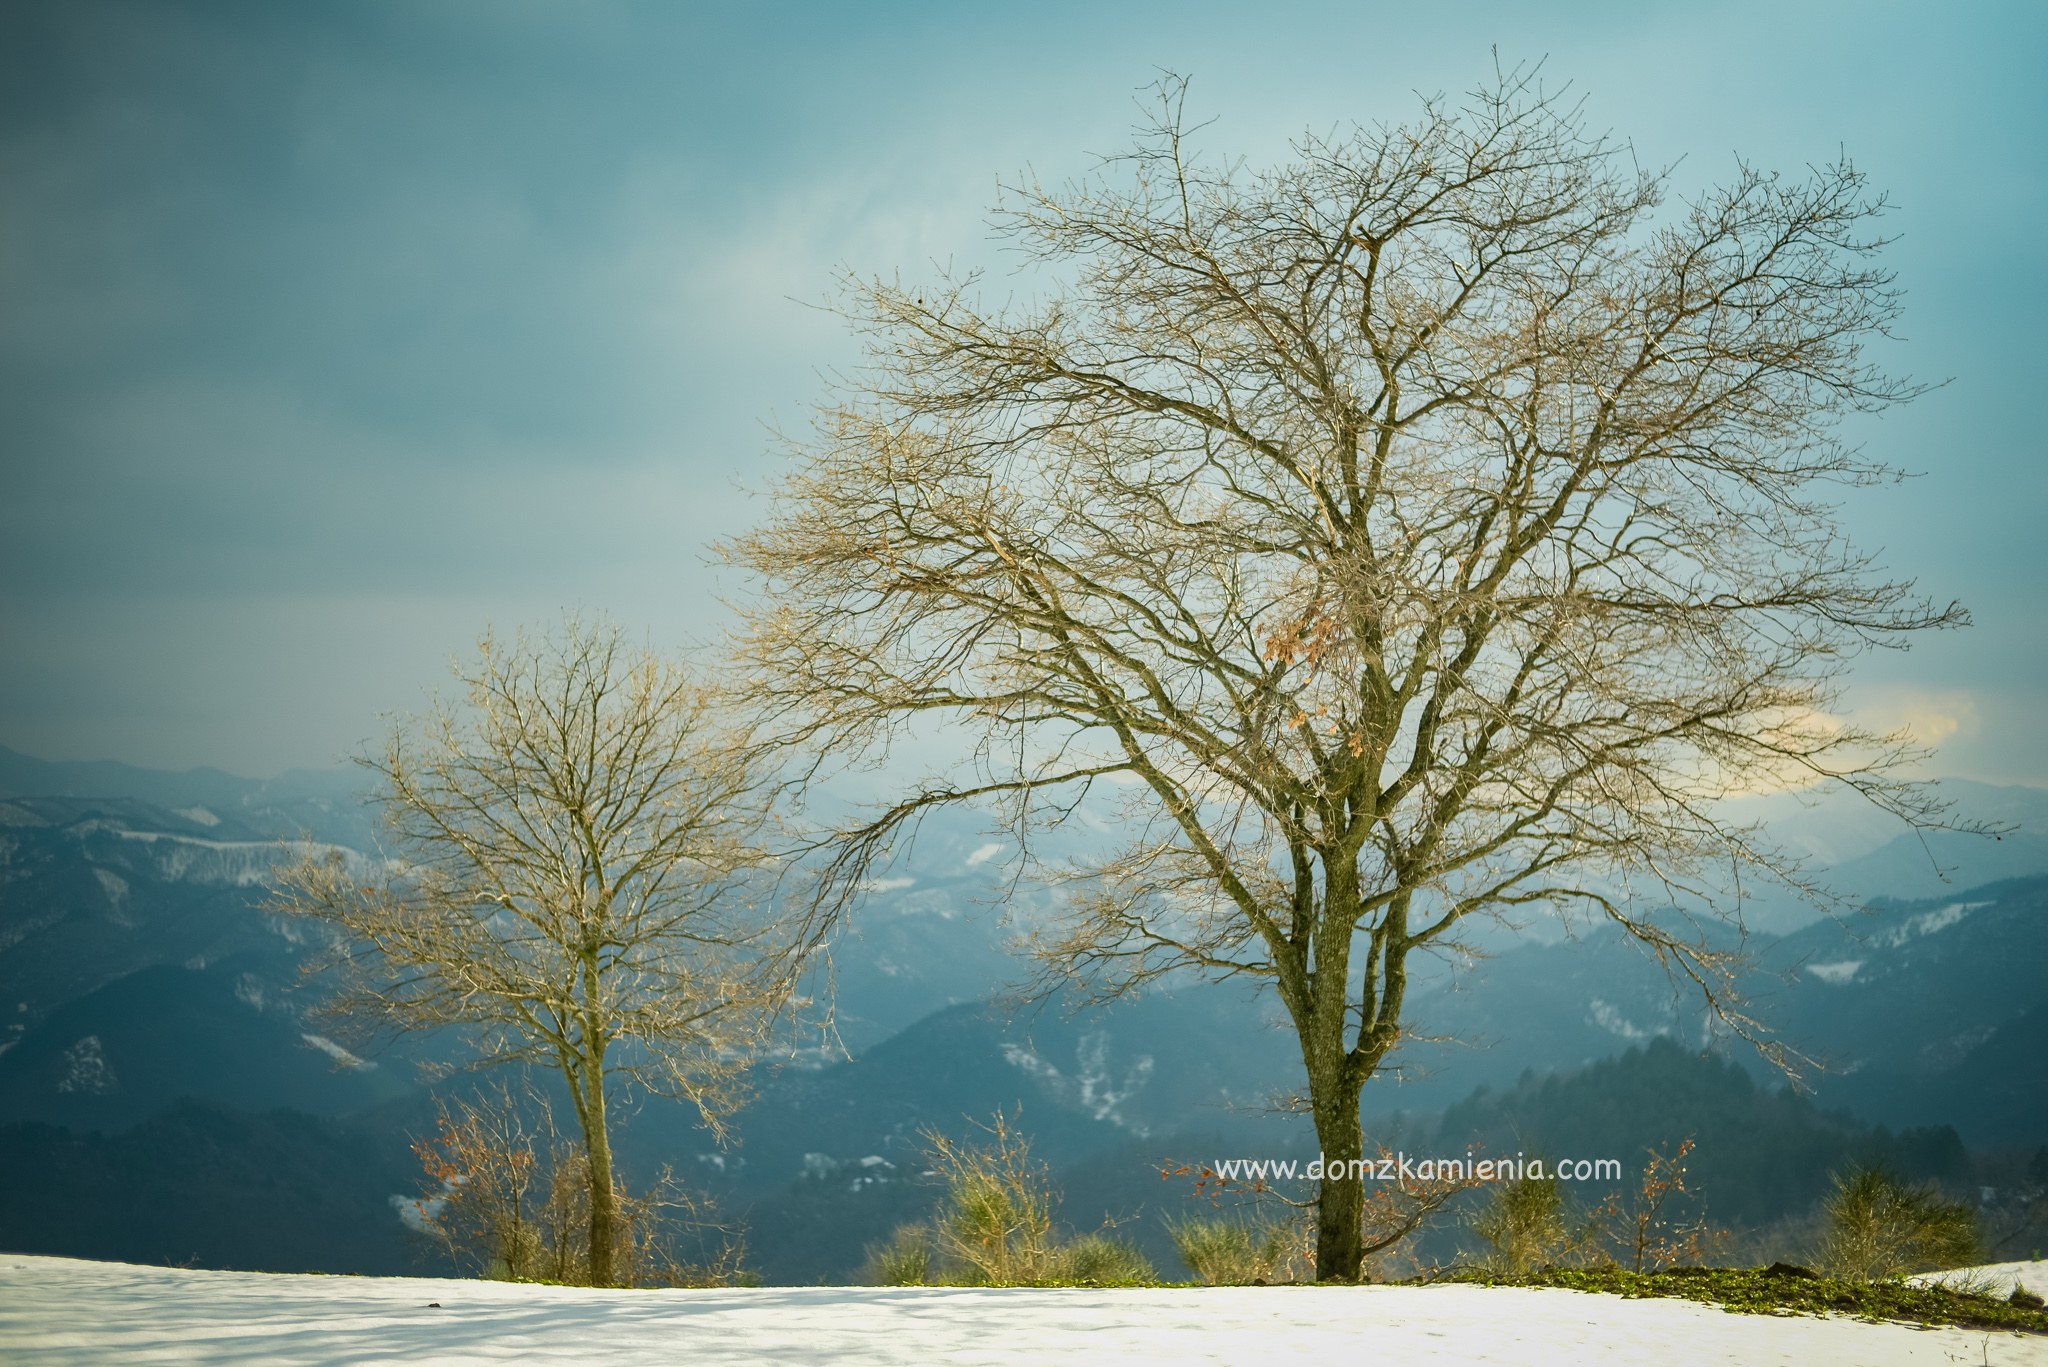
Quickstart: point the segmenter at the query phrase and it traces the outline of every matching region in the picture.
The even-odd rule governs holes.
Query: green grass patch
[[[2048,1335],[2048,1311],[2016,1305],[2002,1298],[1892,1280],[1856,1281],[1776,1268],[1679,1268],[1639,1274],[1618,1267],[1550,1268],[1515,1277],[1475,1269],[1461,1269],[1429,1279],[1475,1284],[1566,1288],[1636,1298],[1681,1298],[1720,1305],[1729,1312],[1755,1314],[1844,1314],[1875,1321],[1893,1321]]]

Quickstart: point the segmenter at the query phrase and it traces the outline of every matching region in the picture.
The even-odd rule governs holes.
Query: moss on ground
[[[2048,1335],[2048,1312],[1992,1296],[1892,1280],[1865,1282],[1828,1277],[1782,1266],[1770,1268],[1679,1268],[1640,1274],[1616,1267],[1552,1268],[1522,1276],[1505,1276],[1467,1268],[1438,1275],[1428,1280],[1478,1284],[1566,1288],[1633,1298],[1669,1297],[1718,1304],[1730,1312],[1757,1314],[1845,1314],[1876,1321],[1895,1321]]]

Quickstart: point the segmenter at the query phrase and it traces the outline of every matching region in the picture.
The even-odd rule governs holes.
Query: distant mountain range
[[[1819,1100],[1894,1124],[1952,1123],[1973,1142],[2000,1143],[2048,1139],[2048,1057],[2019,1043],[2040,1037],[2040,1015],[2048,1003],[2048,879],[2036,875],[1924,901],[1878,904],[1839,921],[1824,919],[1781,937],[1754,935],[1746,947],[1752,966],[1738,981],[1749,1012],[1794,1053],[1794,1071]],[[1410,1017],[1419,1031],[1457,1034],[1454,1041],[1412,1044],[1397,1057],[1409,1071],[1380,1104],[1424,1111],[1448,1105],[1475,1085],[1510,1086],[1526,1069],[1539,1073],[1576,1068],[1663,1036],[1697,1048],[1717,1047],[1762,1079],[1776,1073],[1703,1008],[1697,990],[1673,981],[1621,933],[1608,928],[1567,944],[1534,945],[1455,965],[1414,995]],[[1970,1105],[1956,1105],[1960,1078],[1970,1078]]]
[[[840,1275],[889,1221],[915,1214],[923,1132],[1020,1107],[1043,1155],[1074,1177],[1069,1194],[1106,1209],[1151,1200],[1152,1161],[1226,1143],[1247,1154],[1300,1145],[1307,1130],[1285,1107],[1301,1065],[1271,1002],[1233,987],[1185,982],[1091,1014],[998,1005],[1001,989],[1025,973],[1009,942],[1052,911],[1043,888],[1006,882],[1013,846],[966,815],[940,815],[877,884],[834,955],[837,1028],[852,1058],[810,1052],[762,1075],[736,1150],[720,1153],[678,1109],[650,1102],[629,1118],[620,1153],[641,1172],[673,1162],[756,1214],[755,1245],[782,1276]],[[375,832],[349,774],[296,774],[261,784],[204,769],[181,774],[39,761],[0,748],[0,1148],[100,1133],[99,1148],[62,1150],[131,1174],[142,1157],[118,1138],[181,1115],[169,1132],[191,1138],[283,1106],[310,1119],[245,1132],[252,1151],[269,1152],[341,1125],[377,1153],[376,1172],[406,1171],[405,1137],[424,1128],[432,1108],[407,1051],[356,1056],[306,1019],[298,930],[262,914],[265,879],[292,837],[373,851]],[[1836,921],[1764,906],[1754,918],[1744,990],[1775,1034],[1821,1064],[1805,1072],[1818,1104],[1898,1127],[1952,1126],[1971,1145],[2031,1145],[2048,1139],[2048,791],[1948,784],[1963,813],[2011,824],[2003,839],[1899,836],[1850,807],[1761,800],[1754,808],[1780,842],[1830,857],[1829,880],[1871,908]],[[1722,1053],[1768,1095],[1779,1080],[1619,932],[1588,928],[1575,939],[1490,937],[1429,967],[1410,998],[1416,1039],[1366,1094],[1368,1121],[1385,1133],[1433,1134],[1483,1087],[1497,1098],[1657,1043]],[[355,1247],[381,1248],[382,1207],[357,1193]],[[1846,1153],[1862,1122],[1838,1121],[1816,1153]]]
[[[351,769],[289,771],[273,779],[251,780],[206,767],[176,772],[153,770],[110,761],[46,761],[0,746],[0,798],[134,799],[171,812],[190,815],[204,827],[223,819],[266,838],[293,837],[309,833],[317,838],[362,849],[374,843],[375,823],[363,803],[363,774]]]

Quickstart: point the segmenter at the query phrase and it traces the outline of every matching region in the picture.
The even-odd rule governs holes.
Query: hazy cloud
[[[1075,176],[1127,142],[1135,92],[1165,66],[1187,72],[1218,152],[1270,161],[1298,128],[1409,115],[1415,89],[1457,88],[1489,70],[1492,54],[1540,56],[1652,165],[1678,161],[1680,187],[1725,175],[1732,150],[1789,171],[1847,148],[1895,198],[1908,337],[1886,359],[1949,387],[1859,430],[1875,453],[1927,474],[1908,489],[1856,495],[1850,521],[1896,571],[1972,605],[1978,629],[1862,665],[1857,687],[1933,738],[1952,772],[2048,777],[2043,619],[2033,549],[2048,470],[2027,398],[2047,276],[2032,243],[2042,212],[2044,18],[2032,7],[1978,8],[1943,17],[1814,6],[1650,13],[1637,6],[1478,6],[1449,16],[1331,3],[1246,12],[1223,5],[972,7],[807,5],[102,3],[44,0],[0,13],[0,742],[47,754],[266,770],[326,762],[432,683],[485,624],[544,620],[564,605],[598,607],[672,642],[715,635],[722,579],[705,546],[752,517],[748,495],[773,473],[769,424],[800,429],[827,373],[854,355],[838,322],[817,309],[838,266],[916,278],[942,262],[989,269],[991,292],[1029,290],[984,228],[998,178]]]

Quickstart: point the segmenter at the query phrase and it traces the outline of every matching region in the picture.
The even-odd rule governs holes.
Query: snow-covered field
[[[1684,1364],[1931,1364],[2048,1364],[2048,1341],[2003,1334],[1817,1319],[1744,1316],[1677,1300],[1628,1300],[1566,1291],[1445,1286],[1418,1288],[1249,1288],[1127,1291],[807,1288],[620,1292],[444,1280],[302,1276],[190,1271],[0,1253],[0,1361],[25,1364],[308,1364],[601,1363],[607,1366],[754,1363],[972,1364],[1062,1361],[1094,1363],[1313,1363]]]

